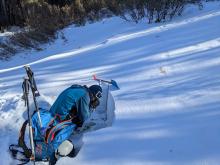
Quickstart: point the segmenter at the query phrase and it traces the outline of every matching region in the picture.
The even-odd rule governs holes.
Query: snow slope
[[[92,84],[91,75],[95,74],[104,78],[116,80],[122,89],[113,93],[116,101],[116,121],[113,127],[88,134],[84,138],[85,144],[76,159],[64,158],[58,162],[58,165],[78,164],[83,165],[110,165],[114,164],[119,165],[128,164],[143,165],[174,165],[178,164],[197,165],[205,164],[212,165],[218,165],[220,161],[220,73],[220,2],[208,2],[202,12],[190,6],[185,12],[183,17],[177,18],[171,22],[149,25],[144,20],[138,24],[123,21],[119,18],[110,18],[98,23],[76,28],[71,26],[63,30],[68,42],[59,39],[53,44],[45,45],[45,50],[41,52],[27,52],[14,57],[9,62],[0,62],[0,143],[1,149],[0,156],[2,165],[14,164],[7,152],[8,144],[16,142],[19,129],[25,117],[24,103],[20,100],[21,94],[21,82],[24,75],[23,64],[30,64],[35,73],[40,92],[45,95],[47,100],[52,103],[58,94],[64,89],[74,83],[87,84]]]

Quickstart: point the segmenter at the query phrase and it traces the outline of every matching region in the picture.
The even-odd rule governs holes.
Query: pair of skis
[[[24,66],[25,69],[27,74],[27,77],[24,77],[23,84],[22,83],[23,93],[23,98],[25,102],[26,108],[27,106],[28,119],[29,131],[29,135],[31,150],[32,154],[30,159],[35,165],[35,152],[34,145],[32,123],[30,111],[29,98],[29,94],[30,88],[32,93],[35,107],[35,110],[38,116],[38,119],[40,127],[42,127],[42,123],[38,106],[37,102],[36,97],[40,96],[39,91],[38,91],[34,77],[34,74],[31,69],[30,66]]]

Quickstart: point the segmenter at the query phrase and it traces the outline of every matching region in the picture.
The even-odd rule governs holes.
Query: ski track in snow
[[[174,165],[178,164],[197,165],[205,164],[212,165],[218,165],[220,161],[220,85],[220,21],[220,8],[219,2],[209,2],[203,11],[199,11],[191,18],[180,18],[171,22],[158,25],[156,24],[148,28],[146,24],[141,23],[136,25],[125,23],[114,17],[108,24],[108,19],[103,26],[109,30],[100,29],[100,23],[94,24],[81,28],[68,28],[63,31],[71,38],[70,33],[84,34],[84,30],[88,30],[89,37],[87,42],[83,41],[83,37],[78,41],[86,45],[78,49],[72,49],[71,45],[76,43],[72,40],[67,45],[70,50],[40,59],[37,56],[51,51],[36,52],[29,58],[19,61],[19,57],[14,60],[14,67],[11,67],[13,62],[1,62],[0,71],[0,144],[3,151],[0,154],[0,158],[8,158],[9,160],[3,159],[3,165],[14,164],[7,152],[8,145],[16,141],[18,131],[25,118],[25,108],[21,99],[21,82],[24,75],[23,64],[29,64],[35,72],[37,82],[40,92],[48,96],[50,100],[54,100],[61,91],[73,83],[92,84],[91,77],[94,74],[107,79],[115,79],[122,90],[113,92],[115,97],[117,110],[116,115],[117,119],[113,127],[85,135],[85,144],[79,154],[75,159],[64,158],[56,164],[61,165],[79,164],[84,165],[109,165],[113,164],[120,165]],[[99,37],[92,31],[98,28],[104,33]],[[59,41],[52,48],[63,49]],[[111,32],[115,28],[116,33]]]

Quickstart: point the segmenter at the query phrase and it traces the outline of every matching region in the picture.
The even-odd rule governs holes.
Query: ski
[[[27,65],[23,67],[25,68],[28,78],[29,78],[29,81],[32,92],[33,97],[36,113],[37,111],[38,116],[39,124],[42,129],[42,123],[40,115],[39,108],[37,102],[36,97],[39,97],[40,95],[40,94],[37,88],[36,82],[34,77],[34,73],[31,69],[30,66]]]
[[[23,98],[25,102],[25,104],[27,108],[28,118],[29,134],[30,143],[32,155],[31,154],[30,160],[33,161],[34,165],[35,163],[35,151],[34,147],[33,132],[31,117],[30,112],[29,98],[28,98],[30,86],[29,81],[30,83],[29,78],[25,77],[22,85],[23,91]]]

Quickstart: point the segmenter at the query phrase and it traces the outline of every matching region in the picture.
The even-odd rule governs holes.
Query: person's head
[[[102,90],[101,86],[97,85],[93,85],[89,87],[89,90],[92,97],[91,98],[90,103],[90,107],[94,109],[100,104],[100,100],[99,100],[102,96]]]

